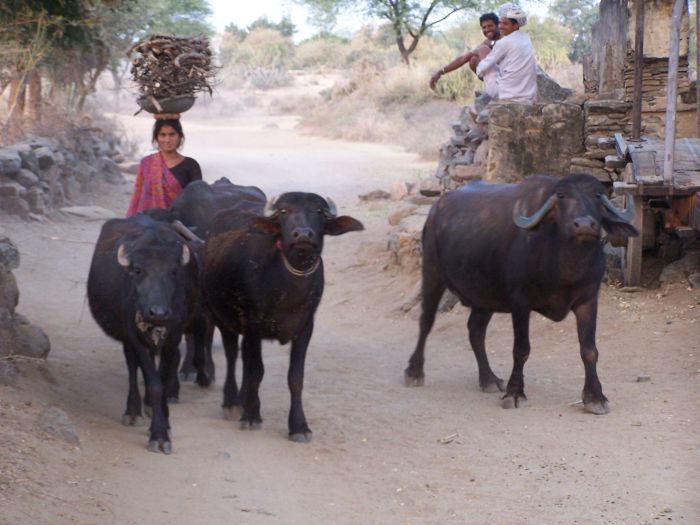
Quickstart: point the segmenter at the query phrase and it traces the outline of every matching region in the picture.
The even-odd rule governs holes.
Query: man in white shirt
[[[536,60],[533,47],[528,35],[518,30],[527,23],[527,17],[523,10],[515,4],[510,3],[502,5],[499,11],[499,29],[501,37],[495,44],[490,53],[478,63],[476,70],[477,75],[481,78],[493,71],[497,71],[497,99],[526,103],[534,102],[537,92]]]
[[[475,73],[477,64],[489,53],[500,36],[498,28],[499,18],[495,13],[485,13],[480,17],[479,22],[485,39],[477,48],[458,57],[450,63],[436,72],[430,79],[430,87],[434,90],[438,81],[442,75],[453,71],[461,67],[466,63]],[[486,72],[481,79],[484,83],[484,89],[489,96],[496,97],[496,88],[497,68]]]

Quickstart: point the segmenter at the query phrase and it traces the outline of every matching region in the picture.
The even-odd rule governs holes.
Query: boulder
[[[50,351],[50,342],[48,336],[38,327],[32,324],[23,316],[15,313],[14,317],[15,341],[13,354],[18,355],[22,355],[28,357],[45,359]]]
[[[551,77],[545,73],[539,66],[537,69],[537,102],[557,102],[564,101],[572,94],[572,90],[561,86]]]
[[[50,407],[41,412],[38,419],[39,425],[43,430],[55,436],[60,438],[73,445],[80,446],[80,441],[74,426],[67,414],[59,408],[55,407]]]
[[[18,196],[0,196],[0,211],[11,215],[15,215],[26,218],[30,212],[29,205],[25,200]]]
[[[52,166],[56,163],[55,159],[54,154],[51,148],[47,146],[41,146],[34,149],[34,153],[36,156],[41,170],[45,170]]]
[[[689,252],[682,258],[664,267],[664,268],[659,279],[661,283],[677,282],[681,282],[687,279],[689,276],[700,272],[700,250]]]
[[[0,267],[6,271],[11,271],[19,267],[20,259],[20,255],[18,250],[12,241],[6,237],[0,236]]]
[[[40,168],[37,157],[34,152],[30,145],[26,144],[18,144],[10,146],[9,149],[16,150],[21,160],[21,168],[29,170],[35,173],[39,172]]]
[[[40,183],[40,178],[33,172],[27,169],[23,168],[17,172],[14,176],[15,181],[21,185],[26,188],[30,188]]]
[[[11,271],[4,271],[0,268],[0,309],[4,309],[13,312],[19,301],[19,290],[17,286],[16,279]]]
[[[0,149],[0,174],[7,175],[5,176],[13,175],[21,169],[22,165],[21,159],[17,151],[9,148]]]
[[[73,206],[67,207],[60,208],[60,212],[90,220],[107,220],[116,217],[116,214],[110,210],[97,206]]]
[[[412,214],[418,207],[415,205],[404,205],[399,208],[395,211],[390,214],[388,218],[389,225],[395,226],[401,222],[404,218]]]
[[[38,187],[34,187],[27,191],[25,197],[28,207],[28,211],[38,214],[43,215],[45,211],[44,192],[40,189]]]
[[[125,182],[124,177],[118,165],[111,158],[104,156],[98,159],[97,171],[105,181],[111,184],[121,184]]]
[[[0,386],[11,386],[15,384],[18,373],[16,364],[10,361],[0,361]]]

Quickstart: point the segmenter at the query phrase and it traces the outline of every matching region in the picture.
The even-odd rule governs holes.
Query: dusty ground
[[[170,456],[146,452],[147,429],[120,425],[127,390],[126,371],[120,346],[103,335],[92,320],[84,302],[86,275],[100,224],[62,217],[45,226],[5,220],[1,226],[18,244],[23,262],[16,273],[22,294],[19,310],[45,329],[53,341],[47,363],[19,362],[21,374],[16,387],[0,387],[0,524],[63,524],[308,523],[447,524],[593,524],[700,523],[700,426],[697,409],[700,374],[700,294],[681,285],[629,294],[604,287],[599,316],[600,376],[613,411],[604,417],[585,414],[577,403],[584,379],[572,317],[557,325],[535,315],[532,322],[532,354],[526,368],[527,409],[503,410],[496,395],[479,391],[475,361],[467,345],[464,308],[440,316],[428,342],[425,388],[407,389],[401,378],[417,334],[417,321],[398,311],[417,279],[386,267],[385,241],[390,203],[359,204],[357,193],[388,187],[393,179],[410,180],[434,166],[418,163],[413,156],[384,147],[336,142],[295,134],[294,119],[256,116],[208,119],[205,111],[184,120],[187,134],[185,153],[198,158],[209,181],[226,174],[235,182],[257,184],[270,195],[297,188],[332,196],[341,209],[365,222],[366,232],[329,239],[326,246],[327,285],[307,359],[304,408],[315,437],[307,446],[286,440],[289,399],[286,381],[288,350],[270,342],[264,348],[266,375],[261,390],[263,426],[258,432],[243,431],[220,416],[223,352],[215,347],[219,381],[208,391],[187,383],[171,413],[174,453]],[[508,317],[496,316],[486,341],[494,370],[505,379],[510,373],[512,336]],[[48,405],[67,411],[81,440],[81,447],[72,446],[39,430],[36,415]],[[92,202],[124,212],[129,186],[94,195]],[[148,118],[125,119],[131,132],[146,143]],[[636,382],[639,375],[650,376],[650,382]]]

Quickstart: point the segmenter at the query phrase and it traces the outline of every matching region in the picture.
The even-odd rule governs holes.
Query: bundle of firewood
[[[212,54],[206,37],[193,37],[189,38],[159,35],[154,35],[132,46],[128,53],[129,58],[134,51],[138,54],[132,61],[131,73],[134,80],[138,83],[140,96],[161,99],[185,95],[191,95],[197,92],[206,91],[211,94],[216,68],[211,62]]]

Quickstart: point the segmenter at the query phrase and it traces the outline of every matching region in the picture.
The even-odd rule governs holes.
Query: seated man
[[[528,103],[533,102],[537,94],[537,79],[535,54],[529,36],[518,29],[527,24],[527,17],[523,10],[515,4],[507,3],[499,8],[499,29],[501,37],[495,44],[491,52],[477,64],[476,72],[481,78],[493,71],[497,71],[497,99]]]
[[[477,65],[491,50],[494,44],[500,37],[498,26],[499,19],[495,13],[486,13],[481,16],[479,20],[482,32],[486,39],[476,48],[457,58],[434,74],[430,80],[430,88],[434,90],[440,77],[444,74],[456,70],[468,62],[472,71],[476,72]],[[496,95],[496,85],[497,69],[492,69],[484,75],[483,80],[486,93],[493,97]]]

